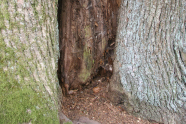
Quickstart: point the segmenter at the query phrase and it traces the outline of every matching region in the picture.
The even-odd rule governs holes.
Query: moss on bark
[[[12,1],[2,0],[0,2],[1,6],[0,11],[0,31],[1,29],[0,38],[0,103],[0,124],[27,123],[29,122],[34,123],[52,123],[56,124],[59,123],[58,115],[57,92],[56,83],[58,83],[56,73],[57,69],[56,67],[58,47],[57,30],[57,19],[52,20],[52,24],[50,21],[50,29],[48,20],[50,20],[50,15],[53,18],[57,17],[57,14],[55,2],[49,1],[42,3],[32,4],[27,1]],[[47,20],[39,20],[39,15],[41,15],[42,11],[51,11],[45,19]],[[42,21],[42,25],[38,25],[37,21]],[[29,16],[32,20],[28,19]],[[23,15],[21,16],[15,16],[17,15]],[[26,12],[25,10],[29,8]],[[42,27],[43,29],[39,28]]]

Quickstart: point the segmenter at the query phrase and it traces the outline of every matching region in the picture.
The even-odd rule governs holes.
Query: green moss
[[[82,82],[86,82],[87,80],[90,76],[90,72],[88,70],[84,69],[83,69],[79,76],[79,78],[80,78]]]
[[[85,38],[89,38],[91,35],[91,27],[90,26],[86,26],[85,29]]]
[[[6,9],[8,9],[7,2],[6,0],[1,0],[0,3],[0,5],[4,5],[1,7],[0,8],[0,29],[5,29],[6,27],[4,24],[4,19],[9,20],[10,15],[9,14],[8,10]]]
[[[10,83],[6,82],[7,84],[8,85],[4,85],[4,83],[0,85],[1,89],[0,101],[1,101],[0,116],[1,116],[0,123],[3,124],[9,124],[29,122],[31,121],[31,123],[58,123],[58,119],[54,117],[57,117],[56,112],[49,112],[51,111],[48,107],[46,103],[46,100],[42,97],[41,93],[37,93],[27,87],[24,86],[21,88],[18,83],[14,82],[14,86],[8,84]]]
[[[89,42],[86,42],[85,44],[83,56],[86,66],[86,69],[90,71],[92,67],[93,63],[93,59],[91,51],[89,47],[89,45],[90,47]],[[92,31],[90,26],[86,26],[85,29],[85,38],[88,39],[92,36],[92,32],[90,31]]]
[[[85,50],[83,54],[83,57],[85,61],[86,67],[86,69],[90,71],[92,69],[93,63],[93,59],[91,54],[90,51]]]
[[[88,78],[90,77],[92,70],[94,62],[93,56],[89,47],[90,45],[89,43],[91,42],[85,42],[84,50],[83,55],[83,65],[82,69],[83,68],[79,75],[79,77],[83,83],[84,82],[87,81]],[[90,26],[86,26],[84,30],[85,30],[85,38],[88,39],[92,36],[91,28]]]
[[[94,62],[92,55],[91,55],[90,51],[89,51],[85,49],[85,50],[83,54],[84,62],[83,61],[83,66],[84,66],[82,71],[81,72],[79,76],[82,81],[83,82],[84,82],[90,77],[93,66],[93,62]]]
[[[2,0],[1,2],[0,0],[0,5],[3,5],[1,9],[0,7],[0,29],[6,29],[4,28],[12,29],[16,27],[16,28],[20,28],[21,27],[20,22],[11,21],[10,19],[11,19],[8,9],[8,2],[6,0]],[[11,18],[20,17],[21,19],[21,14],[17,15],[19,14],[16,12],[14,14],[13,12],[13,17]],[[9,23],[9,27],[7,27],[3,24],[5,24],[4,20],[8,21]],[[17,8],[16,4],[14,4],[14,7]]]
[[[42,92],[40,91],[36,91],[34,90],[34,86],[39,83],[35,82],[34,81],[31,77],[30,73],[27,68],[27,64],[25,64],[24,60],[23,60],[16,54],[22,51],[19,49],[10,48],[6,47],[1,34],[0,35],[0,50],[1,48],[0,55],[0,104],[0,124],[11,124],[26,123],[30,122],[34,124],[40,124],[38,123],[49,124],[55,124],[59,123],[57,114],[57,110],[53,110],[55,109],[48,107],[53,105],[53,101],[46,98]],[[30,77],[28,81],[29,82],[25,82],[24,77],[28,77],[29,76]],[[17,75],[19,75],[19,80],[17,79]],[[5,69],[7,68],[8,70]]]
[[[31,7],[32,6],[35,19],[37,19],[38,20],[40,25],[43,25],[39,22],[44,21],[39,19],[39,14],[36,8],[38,7],[39,3],[39,2],[35,0],[31,3]]]
[[[4,18],[2,13],[1,12],[0,10],[0,30],[3,29],[5,29],[6,28],[4,24]]]
[[[2,8],[3,10],[3,15],[6,20],[9,20],[10,18],[10,16],[8,10],[8,6],[6,2],[5,2],[1,4],[4,4],[4,7]]]
[[[34,67],[29,67],[29,64],[26,62],[32,62],[34,57],[31,52],[31,58],[26,58],[25,60],[24,50],[28,50],[30,44],[21,44],[17,35],[8,35],[8,37],[4,36],[0,33],[0,91],[0,124],[11,124],[26,123],[30,122],[34,124],[55,124],[59,123],[58,118],[56,107],[54,106],[57,101],[55,101],[42,92],[43,91],[42,82],[36,82],[33,76],[33,72],[35,65],[33,65]],[[5,29],[11,31],[11,29],[19,29],[17,30],[12,30],[14,34],[19,33],[21,27],[25,29],[25,33],[28,39],[30,32],[26,32],[27,25],[20,25],[21,19],[24,19],[24,15],[17,12],[12,14],[15,18],[15,16],[19,17],[20,21],[15,21],[10,19],[14,19],[10,15],[8,9],[8,0],[0,0],[0,5],[3,5],[0,8],[0,30]],[[38,13],[36,9],[38,3],[36,0],[32,6],[34,9],[34,13],[35,19],[39,20],[40,24],[45,21],[38,19]],[[4,40],[5,37],[9,39],[17,48],[11,47],[7,47]],[[5,22],[8,22],[9,28],[5,26]],[[15,12],[17,8],[16,5],[13,1],[11,4],[15,4]],[[29,81],[24,81],[26,77]],[[35,29],[33,25],[33,33]],[[54,91],[55,87],[51,90]],[[52,42],[57,42],[56,40]]]

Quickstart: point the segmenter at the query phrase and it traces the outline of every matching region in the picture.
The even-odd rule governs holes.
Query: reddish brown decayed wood
[[[117,16],[120,0],[112,1],[114,0],[62,0],[62,5],[59,22],[60,27],[59,28],[59,33],[60,37],[59,41],[60,51],[59,70],[60,72],[59,77],[65,80],[62,82],[68,84],[70,89],[77,88],[79,84],[83,84],[90,80],[92,74],[93,76],[95,72],[100,65],[100,60],[103,59],[103,54],[108,44],[108,40],[113,38],[116,34],[117,26]]]

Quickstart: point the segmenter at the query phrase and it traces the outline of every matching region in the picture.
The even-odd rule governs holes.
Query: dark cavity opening
[[[104,79],[109,81],[112,75],[113,68],[114,54],[115,42],[117,27],[117,19],[118,9],[120,5],[120,2],[111,0],[107,0],[107,2],[103,2],[102,0],[93,1],[95,0],[59,0],[58,3],[58,16],[57,14],[58,19],[59,39],[59,44],[60,56],[58,60],[58,72],[57,70],[58,75],[59,83],[62,89],[64,95],[69,95],[71,90],[82,90],[95,79],[98,78],[105,77]]]

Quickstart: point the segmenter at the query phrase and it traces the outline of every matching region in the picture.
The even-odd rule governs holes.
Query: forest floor
[[[73,94],[63,98],[62,109],[63,113],[71,120],[77,120],[81,117],[87,117],[92,120],[94,120],[102,124],[159,124],[157,123],[152,123],[146,120],[133,116],[129,114],[119,106],[114,106],[109,100],[106,96],[108,87],[108,83],[106,80],[102,78],[103,79],[94,79],[91,84],[82,88],[81,91],[77,91],[77,92]]]

